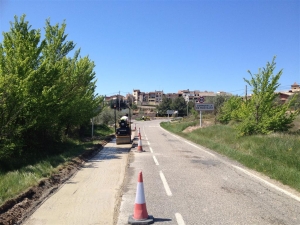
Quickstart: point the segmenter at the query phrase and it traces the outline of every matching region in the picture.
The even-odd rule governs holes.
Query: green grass
[[[285,134],[278,133],[267,135],[257,135],[241,137],[238,137],[237,133],[234,128],[228,125],[215,125],[195,130],[189,133],[185,133],[181,132],[191,123],[184,122],[180,123],[162,123],[161,126],[168,130],[181,136],[195,143],[202,145],[239,162],[250,168],[260,172],[289,186],[300,192],[300,141],[299,134],[295,133]]]
[[[107,136],[113,133],[113,130],[106,126],[98,125],[94,127],[94,134],[98,139],[89,141],[85,142],[82,142],[78,140],[70,139],[56,147],[61,150],[55,151],[59,153],[47,155],[44,154],[26,161],[26,165],[23,160],[20,159],[20,163],[25,164],[19,168],[7,171],[8,170],[0,170],[0,206],[7,200],[15,197],[29,188],[33,186],[38,184],[41,179],[49,177],[53,174],[57,172],[62,165],[67,164],[70,160],[86,151],[90,150],[93,145],[99,143]]]

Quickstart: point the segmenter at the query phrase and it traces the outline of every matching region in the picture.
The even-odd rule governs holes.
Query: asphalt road
[[[127,172],[117,225],[127,224],[129,216],[133,214],[138,173],[142,171],[143,175],[147,212],[154,217],[157,224],[176,224],[180,225],[221,224],[272,224],[289,225],[300,224],[300,194],[285,186],[258,173],[245,168],[241,165],[208,149],[191,143],[160,128],[158,120],[136,122],[136,127],[140,129],[142,137],[142,146],[145,152],[139,153],[133,148],[129,156],[130,162]]]

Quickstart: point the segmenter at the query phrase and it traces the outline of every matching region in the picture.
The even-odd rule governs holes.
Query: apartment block
[[[163,97],[169,98],[173,99],[182,96],[185,100],[186,102],[191,101],[193,101],[197,103],[200,96],[206,97],[211,96],[209,97],[213,97],[217,95],[222,92],[217,93],[205,91],[197,91],[199,90],[192,91],[188,90],[190,89],[184,90],[180,90],[176,93],[165,93],[162,91],[146,92],[142,92],[138,89],[134,89],[133,92],[134,102],[138,105],[157,105],[162,101]]]

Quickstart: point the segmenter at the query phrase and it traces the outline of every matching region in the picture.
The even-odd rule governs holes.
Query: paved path
[[[43,203],[23,224],[28,225],[72,225],[87,225],[92,224],[111,225],[116,223],[117,216],[117,212],[119,208],[121,191],[128,161],[128,153],[132,144],[116,145],[114,140],[105,145],[102,151],[98,153],[95,157],[85,164],[83,168],[80,170],[70,179],[54,194]]]

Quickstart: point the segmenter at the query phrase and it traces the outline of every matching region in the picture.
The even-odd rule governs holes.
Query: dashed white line
[[[161,170],[160,172],[160,176],[163,183],[165,189],[168,196],[172,196],[172,192],[171,191],[164,175]]]
[[[218,161],[219,160],[224,163],[235,168],[248,175],[258,180],[275,189],[300,202],[300,197],[297,196],[292,193],[281,188],[276,185],[273,184],[264,179],[259,177],[248,171],[240,167],[234,165],[226,161],[225,161],[218,157]],[[177,138],[182,140],[188,144],[201,150],[213,156],[213,157],[217,157],[216,155],[205,150],[175,135],[166,130],[161,127],[160,127],[161,129]]]
[[[177,222],[178,225],[185,225],[185,223],[180,213],[175,213],[175,215]]]
[[[155,156],[153,154],[153,158],[156,165],[160,165],[159,164]]]
[[[153,153],[153,151],[151,147],[149,147],[151,153]]]

